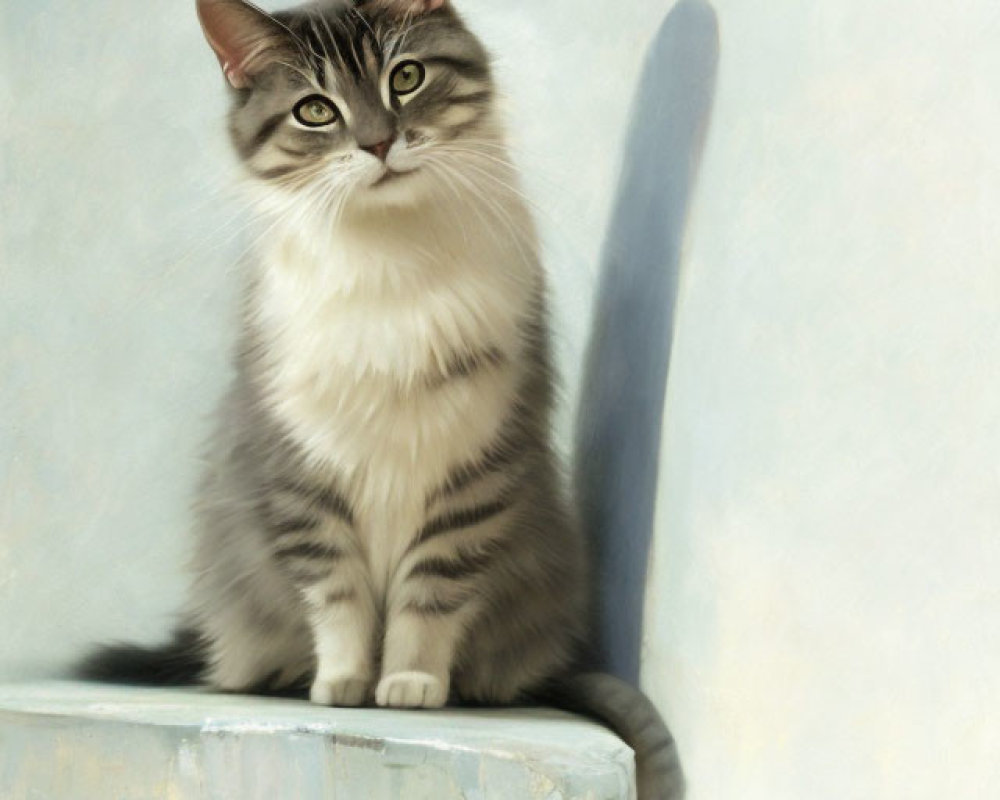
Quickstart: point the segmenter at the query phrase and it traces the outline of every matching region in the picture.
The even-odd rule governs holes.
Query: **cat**
[[[508,155],[488,54],[447,0],[329,0],[270,15],[244,0],[197,0],[198,17],[230,87],[229,135],[244,169],[259,231],[245,286],[235,379],[220,408],[199,493],[192,591],[173,641],[159,649],[112,644],[83,659],[77,674],[93,679],[174,684],[196,682],[235,692],[306,691],[313,702],[331,706],[439,707],[447,703],[487,704],[551,703],[601,719],[636,750],[639,799],[680,797],[684,789],[673,740],[651,702],[631,686],[589,668],[591,594],[584,540],[550,438],[553,385],[543,270],[533,223]]]

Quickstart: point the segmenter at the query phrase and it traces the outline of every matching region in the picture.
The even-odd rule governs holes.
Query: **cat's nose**
[[[358,145],[361,149],[374,155],[382,161],[385,161],[387,155],[391,147],[395,140],[395,136],[376,143],[368,145]]]

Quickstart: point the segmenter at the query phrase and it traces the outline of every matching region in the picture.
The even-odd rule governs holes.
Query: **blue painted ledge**
[[[6,800],[153,800],[320,800],[635,800],[633,753],[618,737],[589,721],[552,710],[497,710],[393,711],[366,709],[325,709],[301,701],[213,694],[205,691],[104,686],[62,682],[0,685],[0,796]]]

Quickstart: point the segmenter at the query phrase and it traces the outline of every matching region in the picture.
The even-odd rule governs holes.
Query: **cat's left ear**
[[[197,11],[206,39],[213,50],[230,84],[237,89],[248,88],[257,74],[288,50],[290,45],[290,35],[286,29],[264,11],[245,0],[197,0]]]

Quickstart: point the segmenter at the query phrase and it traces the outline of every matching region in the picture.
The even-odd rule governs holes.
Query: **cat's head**
[[[487,52],[450,6],[450,0],[325,0],[272,15],[243,0],[197,0],[198,14],[206,36],[231,87],[230,131],[235,148],[259,188],[290,201],[301,198],[336,209],[348,204],[376,206],[413,205],[432,192],[463,194],[477,170],[487,172],[498,157],[493,85]]]

